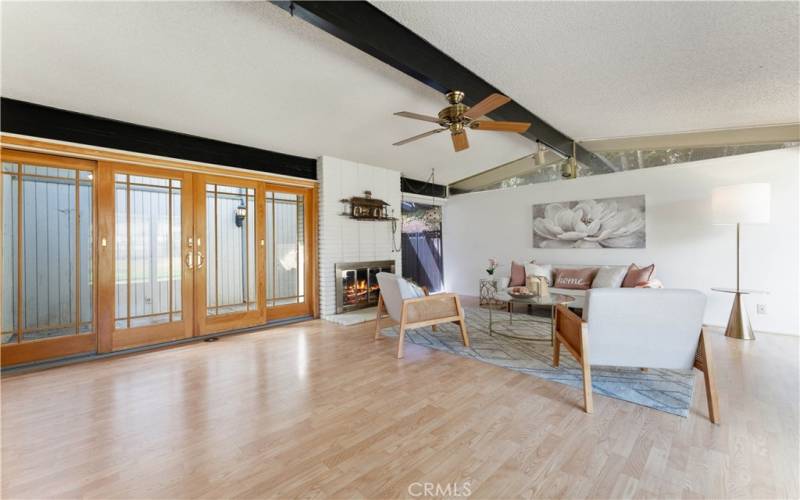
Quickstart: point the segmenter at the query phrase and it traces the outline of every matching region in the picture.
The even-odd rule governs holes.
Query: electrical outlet
[[[757,304],[757,309],[756,307],[757,314],[762,315],[766,315],[767,313],[767,308],[766,304]]]

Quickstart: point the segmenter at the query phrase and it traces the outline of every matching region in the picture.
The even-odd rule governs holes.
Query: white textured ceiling
[[[326,154],[395,169],[424,180],[434,166],[440,183],[457,180],[535,151],[533,143],[516,134],[471,132],[471,149],[455,155],[444,133],[398,148],[390,143],[430,129],[430,124],[391,116],[398,109],[433,114],[446,103],[435,91],[268,3],[210,3],[2,2],[2,96],[308,157]],[[743,3],[415,3],[377,5],[565,133],[583,139],[792,122],[798,121],[798,3]]]
[[[407,110],[430,114],[447,105],[445,99],[430,88],[268,3],[156,3],[140,2],[130,3],[82,2],[70,3],[2,2],[2,96],[307,157],[329,155],[399,170],[411,177],[425,180],[434,166],[437,182],[450,182],[535,151],[535,144],[515,133],[471,132],[471,149],[455,154],[446,133],[401,147],[393,147],[391,143],[434,128],[433,124],[391,116],[394,111]]]
[[[378,7],[563,132],[579,140],[785,123],[799,122],[800,50],[798,18],[800,2],[378,2]]]

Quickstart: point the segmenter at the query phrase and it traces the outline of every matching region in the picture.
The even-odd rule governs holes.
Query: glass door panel
[[[255,256],[255,228],[252,221],[255,213],[254,201],[255,189],[233,187],[216,184],[206,184],[206,231],[207,253],[205,257],[208,276],[207,283],[207,312],[208,316],[244,312],[257,309]]]
[[[308,190],[269,185],[265,193],[266,269],[266,304],[269,309],[268,320],[308,314],[312,311],[306,293],[310,277],[306,271],[306,267],[310,254],[307,247],[307,227],[311,227],[306,219],[309,215],[306,205],[309,201]]]
[[[201,333],[251,326],[263,322],[264,309],[259,300],[259,276],[264,271],[258,269],[259,256],[263,251],[263,235],[257,223],[264,215],[256,203],[256,195],[260,188],[253,182],[207,176],[203,176],[197,185],[202,187],[201,196],[196,196],[198,211],[196,222],[196,232],[204,239],[199,239],[196,251],[198,279],[203,282],[202,301],[198,298],[198,306],[206,312],[198,328]]]
[[[106,298],[114,315],[110,322],[113,330],[111,350],[115,350],[178,339],[191,336],[193,323],[190,312],[185,311],[184,304],[191,304],[193,273],[191,202],[191,174],[141,167],[116,165],[108,179],[111,184],[109,200],[111,207],[101,207],[113,226],[110,249],[114,254],[110,259],[113,270],[108,278],[112,297]]]
[[[266,196],[267,250],[267,307],[304,302],[305,270],[304,265],[304,204],[302,195],[267,191]]]
[[[93,258],[94,162],[3,150],[2,175],[2,214],[3,222],[2,263],[2,337],[4,364],[27,361],[94,350],[96,345],[94,321],[94,265]]]
[[[181,181],[177,179],[165,179],[124,174],[115,174],[115,261],[116,275],[115,328],[127,328],[167,323],[181,319],[181,223]]]

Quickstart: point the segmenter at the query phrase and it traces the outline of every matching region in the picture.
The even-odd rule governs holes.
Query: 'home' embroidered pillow
[[[594,277],[597,272],[598,268],[566,269],[555,269],[555,279],[554,288],[585,290],[591,287]]]

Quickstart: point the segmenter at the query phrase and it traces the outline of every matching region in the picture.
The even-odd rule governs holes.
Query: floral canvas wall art
[[[533,205],[533,248],[645,248],[646,238],[645,195],[541,204]]]

